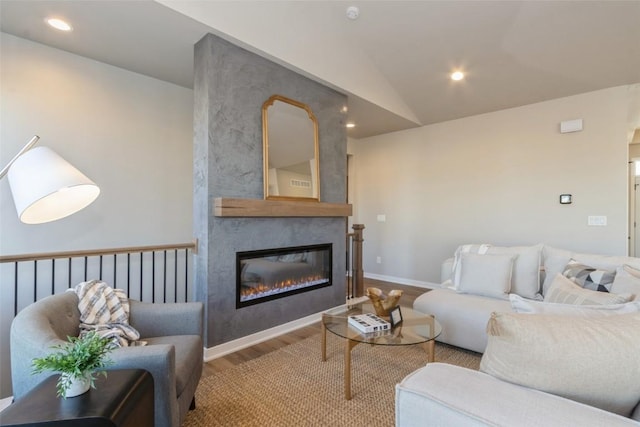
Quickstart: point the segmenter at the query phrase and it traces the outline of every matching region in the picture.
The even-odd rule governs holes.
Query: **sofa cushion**
[[[586,317],[597,317],[616,314],[622,314],[632,312],[640,312],[640,301],[634,301],[620,304],[602,305],[581,305],[557,303],[542,302],[524,299],[518,295],[510,294],[509,297],[512,308],[516,313],[526,313],[537,314],[541,313],[552,314],[559,314],[571,316]]]
[[[515,255],[482,255],[471,253],[463,253],[458,267],[460,271],[459,280],[457,284],[457,291],[461,293],[467,293],[492,297],[506,299],[510,290],[511,284],[511,280]]]
[[[629,265],[626,264],[622,266],[622,267],[625,272],[631,275],[636,278],[639,278],[640,280],[640,270],[633,267]]]
[[[616,270],[616,274],[611,288],[611,292],[619,294],[631,294],[634,300],[640,300],[640,271],[628,265],[618,266]]]
[[[180,396],[194,373],[194,366],[201,364],[202,354],[202,348],[200,336],[190,335],[181,335],[179,336],[169,336],[145,338],[147,345],[162,344],[169,344],[174,346],[175,350],[176,395]],[[200,375],[201,371],[195,374]]]
[[[566,316],[543,314],[533,315],[514,313],[493,313],[487,326],[488,344],[481,361],[480,370],[502,380],[558,395],[625,416],[629,418],[640,398],[640,313],[631,313],[593,318],[583,318],[578,321]]]
[[[425,314],[433,314],[438,322],[442,325],[442,332],[437,339],[437,341],[468,349],[477,352],[484,352],[487,340],[485,328],[492,312],[497,311],[511,311],[510,302],[506,300],[486,297],[469,294],[461,294],[449,289],[435,289],[424,293],[414,300],[413,309]]]
[[[631,300],[631,295],[621,295],[610,293],[601,292],[585,289],[576,284],[564,276],[558,273],[545,295],[544,300],[546,302],[570,304],[591,305],[614,304],[619,304],[627,302]]]
[[[598,269],[584,264],[573,259],[571,259],[565,268],[563,275],[582,287],[591,290],[605,292],[610,292],[612,284],[616,274],[616,270],[610,270]]]

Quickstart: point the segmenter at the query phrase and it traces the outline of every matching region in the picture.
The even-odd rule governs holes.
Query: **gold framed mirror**
[[[297,200],[312,200],[319,201],[319,172],[318,123],[310,107],[304,104],[280,95],[273,95],[263,104],[262,111],[263,127],[264,199]]]

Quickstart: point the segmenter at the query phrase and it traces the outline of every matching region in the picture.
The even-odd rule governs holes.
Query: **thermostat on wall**
[[[561,194],[559,198],[560,204],[571,204],[572,202],[572,195],[570,194]]]

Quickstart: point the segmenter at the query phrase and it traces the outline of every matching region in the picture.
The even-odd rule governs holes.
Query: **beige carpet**
[[[343,384],[344,340],[327,333],[327,362],[321,362],[320,333],[311,337],[235,367],[202,379],[196,394],[197,409],[188,414],[184,427],[239,426],[394,426],[394,413],[395,385],[407,375],[425,364],[426,354],[421,346],[380,347],[361,344],[352,350],[352,400],[345,401]],[[480,354],[437,343],[435,361],[479,369]]]

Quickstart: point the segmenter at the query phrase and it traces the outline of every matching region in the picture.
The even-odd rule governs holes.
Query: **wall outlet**
[[[376,262],[377,264],[381,264],[382,262],[382,258],[379,256],[376,257]]]
[[[588,216],[588,226],[606,226],[607,224],[607,216]]]

